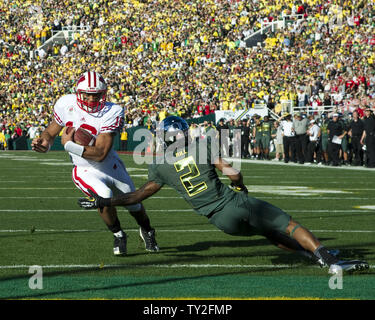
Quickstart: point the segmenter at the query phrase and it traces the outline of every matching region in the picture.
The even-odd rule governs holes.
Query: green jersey
[[[256,131],[255,133],[256,137],[258,137],[262,136],[262,127],[261,123],[257,124],[255,126]]]
[[[272,123],[269,121],[263,121],[261,124],[261,129],[263,136],[271,136]]]
[[[329,121],[325,120],[327,121],[323,121],[323,123],[321,125],[321,130],[322,136],[328,136],[328,125]]]
[[[166,154],[162,158],[157,158],[154,164],[149,165],[148,174],[148,180],[156,183],[162,186],[165,184],[173,188],[191,205],[198,214],[206,216],[220,209],[235,196],[235,192],[221,182],[218,176],[213,162],[218,156],[216,152],[212,156],[209,138],[202,140],[197,140],[192,144],[191,149],[197,151],[189,154],[187,149],[176,153],[173,164],[167,163]]]

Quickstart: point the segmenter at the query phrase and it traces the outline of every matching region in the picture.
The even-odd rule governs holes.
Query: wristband
[[[64,145],[64,149],[69,152],[79,156],[82,157],[82,155],[84,151],[84,146],[79,145],[71,141],[69,141]]]

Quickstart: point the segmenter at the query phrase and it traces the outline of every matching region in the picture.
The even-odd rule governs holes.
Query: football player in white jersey
[[[135,191],[135,187],[122,162],[112,147],[114,136],[121,130],[124,123],[124,112],[121,106],[106,101],[107,85],[103,77],[97,72],[87,71],[79,78],[76,88],[76,94],[63,95],[55,104],[54,109],[53,120],[43,132],[39,138],[33,139],[31,144],[32,150],[43,153],[48,152],[56,137],[64,127],[75,127],[68,134],[65,129],[60,139],[65,150],[69,152],[74,166],[72,175],[73,181],[77,187],[87,195],[89,190],[102,197],[107,198],[124,193]],[[125,255],[127,251],[127,237],[120,224],[115,207],[104,207],[99,213],[104,222],[114,235],[114,246],[113,251],[115,255]],[[137,222],[140,227],[140,235],[144,242],[147,251],[159,251],[155,238],[155,230],[151,227],[149,219],[142,204],[140,203],[126,207]],[[82,128],[90,132],[95,138],[95,145],[82,146],[73,141],[73,134],[78,128]]]

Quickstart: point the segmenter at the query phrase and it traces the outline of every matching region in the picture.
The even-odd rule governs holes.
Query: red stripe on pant
[[[97,193],[94,188],[89,185],[83,181],[79,176],[78,178],[77,171],[77,167],[75,166],[73,170],[73,180],[76,185],[81,189],[81,191],[85,193],[86,195],[91,196],[90,194],[81,187],[81,185],[88,190],[90,190],[96,194],[98,194]]]

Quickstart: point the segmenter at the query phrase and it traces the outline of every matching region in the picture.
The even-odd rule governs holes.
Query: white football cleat
[[[346,261],[341,260],[336,263],[331,265],[330,266],[328,272],[330,274],[337,274],[341,272],[352,272],[365,270],[369,268],[368,262],[356,260],[352,260]]]

